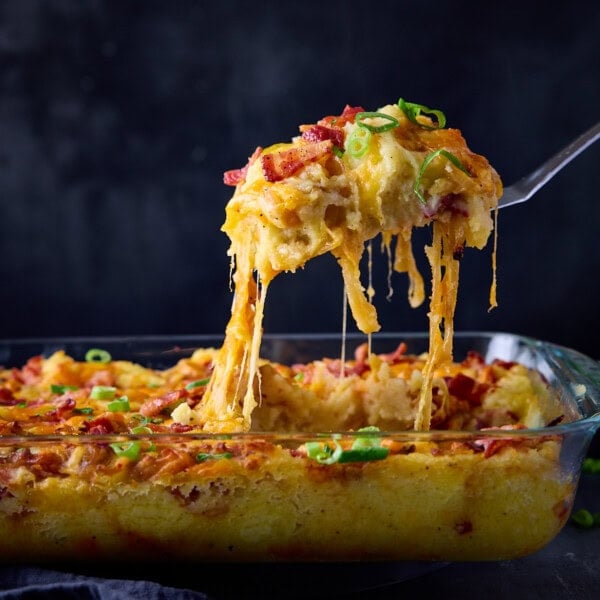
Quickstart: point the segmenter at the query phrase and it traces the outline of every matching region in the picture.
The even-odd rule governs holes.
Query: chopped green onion
[[[600,458],[593,458],[589,457],[584,459],[582,468],[583,472],[588,473],[596,474],[600,473]]]
[[[132,433],[137,435],[144,434],[149,434],[153,433],[152,429],[146,426],[137,426],[131,429]]]
[[[204,378],[206,379],[197,380],[189,383],[185,386],[186,390],[190,391],[196,388],[206,386],[210,382],[210,378]]]
[[[380,447],[381,445],[381,437],[373,435],[369,435],[367,436],[362,436],[356,437],[355,441],[353,442],[352,449],[355,450],[367,448]],[[358,432],[371,433],[375,433],[380,431],[378,427],[374,426],[370,426],[359,429]]]
[[[353,448],[352,449],[343,451],[340,456],[338,461],[339,463],[356,462],[362,462],[382,460],[388,456],[389,452],[389,448],[378,446],[373,447]]]
[[[133,441],[129,443],[113,443],[109,445],[120,459],[122,457],[132,460],[138,460],[141,450],[141,443],[137,441]]]
[[[423,204],[427,204],[427,201],[420,191],[419,189],[422,177],[431,162],[439,156],[443,156],[451,162],[455,166],[470,177],[471,175],[464,165],[462,163],[455,155],[444,149],[439,149],[432,152],[426,156],[421,166],[416,180],[413,189],[414,192]]]
[[[26,408],[27,406],[27,402],[25,401],[23,401],[16,404],[17,409],[18,408]]]
[[[318,442],[307,442],[305,445],[308,457],[315,460],[321,464],[330,465],[338,462],[343,450],[341,446],[337,441],[333,441],[335,448],[331,448],[328,444],[323,445]]]
[[[297,383],[299,383],[303,381],[304,379],[304,372],[300,371],[293,377],[293,381]]]
[[[115,396],[116,392],[116,388],[111,386],[101,386],[93,386],[90,395],[90,399],[101,400],[113,400]]]
[[[394,116],[379,112],[358,112],[355,117],[355,122],[358,126],[366,129],[373,133],[381,133],[393,129],[399,125],[398,121]],[[382,125],[376,126],[368,124],[363,120],[368,118],[376,118],[385,120],[389,122]]]
[[[197,454],[196,459],[197,462],[204,462],[208,460],[213,460],[230,459],[234,456],[229,452],[225,452],[223,453],[214,453],[216,454],[208,453],[201,453]]]
[[[108,411],[115,412],[126,412],[130,410],[130,405],[129,400],[127,396],[123,396],[117,399],[116,399],[109,403],[106,407]]]
[[[327,444],[322,444],[318,442],[307,442],[305,445],[308,457],[322,464],[327,464],[357,462],[365,462],[385,459],[389,453],[389,448],[381,447],[381,437],[372,435],[357,436],[352,445],[351,449],[345,450],[334,440],[335,449]],[[370,426],[357,430],[368,434],[379,432],[379,428],[374,426]]]
[[[575,523],[581,527],[585,528],[589,528],[593,527],[595,523],[595,519],[588,509],[580,509],[572,514],[571,518]]]
[[[92,348],[87,351],[85,355],[85,362],[92,362],[107,363],[111,361],[111,357],[110,353],[102,349]]]
[[[150,417],[144,416],[140,414],[132,414],[131,418],[138,420],[140,425],[146,425],[149,423],[158,424],[163,423],[164,419],[160,417]]]
[[[68,385],[51,384],[50,389],[52,394],[63,394],[68,391],[74,391],[78,389],[78,386]]]
[[[93,408],[89,407],[80,407],[82,408],[77,408],[73,409],[73,412],[79,414],[92,415],[93,413]]]
[[[357,126],[354,129],[348,139],[346,145],[347,152],[354,158],[360,158],[365,154],[368,148],[371,137],[371,132],[366,128]]]
[[[339,147],[335,145],[333,145],[332,150],[333,154],[339,158],[342,158],[344,153],[344,149]]]
[[[411,122],[425,129],[431,130],[444,128],[446,124],[446,116],[441,110],[431,109],[423,105],[415,103],[407,102],[401,97],[398,101],[398,106],[404,113]],[[437,125],[432,126],[426,125],[418,121],[417,118],[421,113],[434,116],[437,121]]]

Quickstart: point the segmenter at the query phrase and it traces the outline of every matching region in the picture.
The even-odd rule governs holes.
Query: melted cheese
[[[276,181],[266,179],[262,159],[253,161],[226,208],[226,219],[222,229],[232,241],[228,252],[234,266],[235,297],[225,337],[205,399],[198,409],[198,418],[209,431],[249,431],[252,412],[257,404],[257,384],[263,313],[269,284],[281,271],[295,272],[312,258],[330,251],[340,265],[349,306],[359,329],[368,335],[381,329],[370,291],[363,287],[359,265],[367,241],[381,233],[384,246],[390,248],[393,238],[397,239],[393,268],[409,275],[409,304],[416,307],[424,301],[424,286],[411,249],[412,229],[433,223],[433,242],[425,250],[433,271],[430,310],[430,348],[415,428],[428,430],[431,414],[431,390],[434,371],[452,358],[453,318],[458,287],[459,257],[465,245],[483,248],[494,226],[490,214],[502,192],[499,177],[485,158],[471,152],[457,129],[427,129],[409,121],[396,104],[379,109],[399,121],[396,128],[371,135],[366,153],[358,159],[346,151],[341,157],[329,152],[308,161],[291,175]],[[441,148],[459,158],[468,175],[441,155],[432,161],[420,180],[420,187],[427,200],[424,205],[413,190],[425,157]],[[300,137],[287,144],[278,144],[262,151],[262,155],[280,162],[286,151],[296,149],[307,154],[307,142]],[[349,139],[357,124],[349,122],[344,125],[345,140]],[[426,117],[419,117],[423,124],[432,124]]]

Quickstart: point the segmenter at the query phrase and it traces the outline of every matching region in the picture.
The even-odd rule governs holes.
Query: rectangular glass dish
[[[0,397],[0,416],[6,422],[0,440],[0,558],[5,561],[46,560],[155,560],[214,561],[493,560],[514,558],[534,552],[552,540],[568,519],[586,450],[600,423],[600,367],[596,361],[563,347],[502,332],[455,335],[454,360],[461,361],[473,350],[486,360],[515,361],[538,371],[560,407],[561,419],[547,426],[527,429],[400,431],[379,430],[372,444],[390,450],[381,460],[316,461],[305,451],[310,445],[331,448],[365,443],[365,432],[328,430],[291,433],[272,431],[226,434],[183,432],[93,433],[41,435],[11,433],[7,421],[9,399]],[[200,348],[218,347],[223,339],[214,335],[166,337],[41,339],[0,342],[0,366],[19,369],[34,355],[48,356],[60,349],[80,361],[90,348],[103,348],[116,360],[131,361],[153,369],[168,369]],[[337,335],[265,335],[261,356],[284,365],[340,356],[341,340]],[[412,355],[427,351],[428,337],[410,332],[373,336],[373,352],[391,352],[403,341]],[[111,448],[133,447],[145,449],[143,456],[122,455],[116,460]],[[348,336],[349,351],[365,340],[364,336]],[[209,453],[228,460],[189,460]]]

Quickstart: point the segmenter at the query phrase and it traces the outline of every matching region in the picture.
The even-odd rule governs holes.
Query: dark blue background
[[[600,4],[591,2],[549,3],[440,1],[432,3],[400,2],[213,2],[191,1],[99,2],[20,0],[0,3],[0,337],[221,332],[227,321],[231,299],[226,237],[219,231],[231,189],[222,185],[222,171],[243,165],[254,147],[295,136],[297,126],[340,111],[347,102],[373,109],[402,97],[445,110],[451,126],[461,128],[472,149],[487,156],[508,184],[521,177],[600,117]],[[491,277],[489,252],[468,251],[463,262],[457,329],[509,330],[572,346],[597,357],[600,197],[599,146],[577,160],[529,203],[501,212],[498,266],[500,308],[487,313],[487,295]],[[341,324],[342,281],[331,256],[314,261],[296,276],[282,275],[273,282],[265,322],[266,331],[337,331]],[[395,275],[393,301],[386,302],[384,257],[375,281],[382,324],[386,330],[425,330],[426,308],[412,311],[406,303],[406,279]],[[421,245],[430,237],[426,230],[417,237]],[[430,277],[419,250],[426,280]]]

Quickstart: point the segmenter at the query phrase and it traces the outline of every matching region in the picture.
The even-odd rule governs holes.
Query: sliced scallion
[[[340,456],[338,462],[340,463],[376,461],[385,459],[389,453],[389,448],[378,446],[371,446],[373,447],[352,448],[352,449],[343,451]]]
[[[581,527],[586,528],[590,528],[594,526],[595,522],[594,516],[589,510],[582,508],[572,514],[571,518],[575,523]]]
[[[583,472],[587,473],[596,474],[600,473],[600,458],[588,457],[584,459],[582,468]]]
[[[98,385],[92,387],[90,394],[90,398],[96,400],[113,400],[116,394],[116,388],[111,386],[102,386]]]
[[[210,382],[210,378],[205,378],[203,379],[197,380],[189,383],[185,386],[186,390],[190,391],[197,388],[201,387],[205,387]]]
[[[85,362],[93,362],[106,363],[110,362],[112,358],[109,352],[105,350],[96,348],[92,348],[87,351],[85,355]]]
[[[308,457],[316,461],[321,464],[330,465],[338,462],[343,452],[343,449],[339,443],[334,440],[333,442],[334,446],[333,448],[327,444],[322,444],[318,442],[307,442],[305,445]]]
[[[117,399],[116,399],[109,403],[108,403],[106,407],[108,411],[115,412],[126,412],[130,410],[130,405],[129,400],[127,396],[123,396]]]
[[[444,149],[439,149],[428,154],[425,158],[419,170],[413,189],[414,192],[423,204],[427,204],[427,201],[421,192],[420,189],[421,180],[426,170],[433,160],[440,156],[444,157],[452,163],[456,167],[470,177],[471,175],[469,172],[459,159],[452,153]]]
[[[200,453],[196,455],[196,462],[204,462],[210,460],[217,460],[230,459],[234,456],[229,452],[222,453]]]
[[[405,101],[402,97],[398,101],[398,106],[404,113],[411,122],[425,129],[431,130],[444,128],[446,124],[446,115],[441,111],[436,109],[432,109],[420,104]],[[423,114],[435,117],[437,124],[432,126],[424,124],[418,121],[417,118],[420,114]]]
[[[141,451],[141,443],[137,441],[133,441],[129,443],[113,443],[109,445],[111,448],[119,458],[123,457],[133,461],[138,459]]]
[[[77,407],[72,411],[77,414],[92,415],[93,413],[93,408],[89,407],[85,407],[77,408]]]
[[[61,395],[68,391],[74,391],[78,389],[78,387],[73,385],[69,385],[51,384],[50,389],[52,394],[59,394]]]
[[[360,158],[365,154],[368,148],[371,137],[371,132],[366,128],[358,126],[354,128],[347,140],[346,146],[346,150],[353,158]]]
[[[398,127],[399,123],[397,119],[394,117],[385,113],[379,112],[370,112],[364,111],[356,114],[355,118],[355,122],[358,126],[366,129],[373,133],[382,133]],[[377,126],[366,123],[365,119],[375,118],[387,121],[385,124]]]

